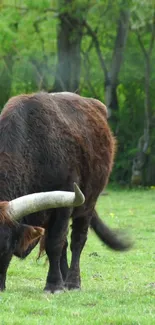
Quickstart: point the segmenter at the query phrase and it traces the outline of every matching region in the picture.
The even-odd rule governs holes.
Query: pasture
[[[135,240],[135,246],[130,252],[124,253],[119,253],[111,251],[101,244],[97,237],[90,230],[87,243],[82,255],[81,263],[82,288],[81,292],[66,292],[62,294],[51,295],[43,293],[43,289],[47,272],[47,264],[44,256],[36,263],[38,248],[23,262],[13,257],[8,273],[6,292],[0,294],[0,325],[12,324],[16,325],[20,324],[25,325],[29,324],[34,325],[142,325],[151,325],[155,324],[155,189],[126,190],[115,188],[108,188],[106,191],[107,195],[100,196],[97,205],[97,209],[100,215],[109,226],[116,228],[128,228],[130,232]]]

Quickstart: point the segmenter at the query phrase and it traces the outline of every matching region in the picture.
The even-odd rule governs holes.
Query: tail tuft
[[[112,230],[106,226],[103,222],[98,216],[95,210],[91,221],[91,226],[95,232],[102,242],[103,242],[112,249],[116,251],[124,251],[128,250],[133,246],[133,242],[131,240],[124,231],[119,231],[121,230],[116,231]]]

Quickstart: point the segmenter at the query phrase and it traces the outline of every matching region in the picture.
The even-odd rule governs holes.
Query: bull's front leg
[[[8,267],[12,257],[12,253],[10,254],[6,254],[5,256],[5,252],[3,255],[3,252],[0,256],[0,291],[4,291],[6,287],[6,276]]]
[[[63,279],[64,282],[66,280],[69,269],[68,265],[67,256],[67,250],[68,244],[67,237],[63,247],[60,261],[60,266],[61,272]]]
[[[67,208],[61,208],[53,211],[47,228],[47,230],[45,242],[45,247],[46,251],[49,261],[49,268],[45,289],[43,290],[53,293],[59,292],[64,290],[64,284],[60,267],[60,261],[62,254],[63,248],[66,241],[67,232],[68,228],[69,218],[71,214],[71,210]]]
[[[14,227],[11,227],[6,224],[7,225],[0,225],[0,291],[4,291],[6,287],[6,276],[8,267],[12,257],[14,248],[16,243],[16,232]]]
[[[6,281],[6,272],[4,273],[0,273],[0,291],[4,291],[6,287],[6,283],[5,285]]]

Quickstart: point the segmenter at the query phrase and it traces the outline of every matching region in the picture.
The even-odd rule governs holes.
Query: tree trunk
[[[4,57],[5,67],[0,77],[2,82],[1,83],[0,89],[1,93],[0,98],[0,110],[1,110],[9,98],[11,93],[12,77],[13,59],[13,53],[10,53]]]
[[[70,1],[70,10],[64,12],[59,15],[59,19],[60,23],[59,23],[57,40],[58,54],[58,60],[56,69],[56,73],[54,85],[52,91],[74,91],[72,92],[78,91],[79,87],[80,78],[81,58],[81,48],[82,34],[83,28],[82,19],[76,14],[76,10],[72,11],[72,1]],[[64,1],[68,3],[67,0]]]
[[[104,75],[105,100],[105,103],[107,107],[110,119],[114,122],[114,129],[117,134],[117,113],[119,109],[119,106],[117,94],[118,78],[119,74],[122,64],[123,59],[123,55],[126,43],[129,27],[130,10],[122,9],[118,20],[116,37],[115,42],[110,69],[108,71],[102,52],[98,38],[96,32],[92,30],[89,24],[85,22],[86,27],[89,35],[91,36],[95,46],[96,50]]]
[[[149,170],[147,171],[148,168],[152,169],[151,158],[151,140],[150,142],[151,136],[151,116],[150,89],[151,66],[151,56],[154,44],[155,38],[155,11],[154,11],[152,27],[152,31],[150,45],[148,50],[146,50],[142,41],[142,39],[138,31],[137,32],[137,37],[142,51],[144,56],[145,64],[145,91],[144,114],[144,131],[138,142],[138,150],[133,160],[132,170],[131,183],[133,185],[150,185],[151,181],[150,177],[151,173]]]
[[[116,37],[113,53],[110,71],[105,76],[105,102],[107,106],[109,112],[109,116],[116,127],[117,130],[117,127],[118,118],[117,116],[119,108],[118,98],[117,94],[118,78],[122,64],[123,60],[123,56],[127,38],[129,27],[130,10],[121,10],[120,12],[120,16],[118,21]]]
[[[117,82],[116,84],[112,84],[111,80],[108,78],[106,78],[105,81],[105,103],[108,109],[108,111],[109,117],[113,125],[113,130],[114,128],[115,133],[117,133],[117,129],[118,117],[117,115],[119,110],[119,105],[117,93]]]

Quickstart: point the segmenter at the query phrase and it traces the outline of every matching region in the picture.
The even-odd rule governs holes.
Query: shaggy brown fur
[[[29,245],[33,245],[34,242],[39,239],[43,236],[44,236],[45,229],[44,229],[40,227],[36,227],[32,226],[24,225],[24,230],[22,236],[20,238],[18,246],[19,247],[19,251],[18,251],[21,255],[28,249]]]
[[[6,224],[10,226],[10,227],[13,226],[14,226],[15,222],[13,219],[11,219],[7,212],[8,206],[9,206],[9,202],[5,201],[1,201],[3,202],[0,202],[0,225]]]
[[[38,241],[38,237],[43,235],[42,231],[33,232],[36,226],[45,228],[45,236],[41,246],[45,248],[49,261],[49,269],[45,289],[52,292],[66,288],[71,289],[80,288],[80,256],[86,241],[89,225],[93,228],[100,239],[113,249],[125,250],[131,247],[129,243],[123,241],[101,221],[94,210],[99,195],[106,186],[112,169],[115,151],[115,140],[107,122],[107,111],[105,105],[95,99],[82,97],[71,93],[61,93],[49,94],[41,92],[36,94],[18,96],[11,98],[5,106],[0,117],[0,201],[9,201],[20,196],[36,192],[58,190],[73,191],[73,182],[77,183],[85,196],[85,202],[82,206],[74,208],[63,208],[53,209],[26,216],[19,221],[19,228],[8,228],[8,217],[5,213],[5,205],[0,207],[3,213],[0,213],[2,238],[0,248],[4,251],[4,242],[6,242],[5,253],[0,261],[0,273],[5,273],[0,282],[0,288],[4,289],[6,272],[12,254],[23,257],[28,255]],[[67,260],[67,235],[69,220],[72,215],[72,222],[71,248],[72,254],[71,265],[68,269]],[[20,248],[27,247],[27,242],[31,243],[24,253],[20,254]],[[26,229],[25,224],[34,227]]]

